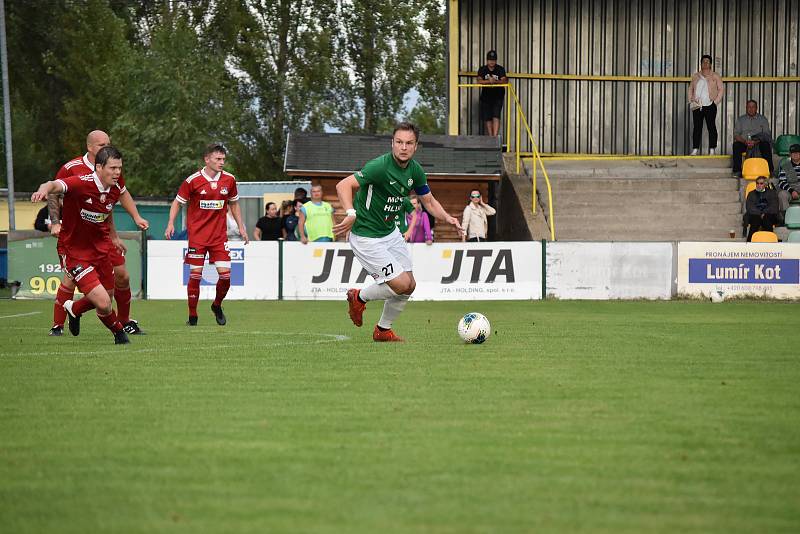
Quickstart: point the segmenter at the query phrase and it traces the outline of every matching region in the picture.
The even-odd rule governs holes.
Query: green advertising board
[[[15,298],[27,298],[54,299],[63,275],[56,250],[57,240],[48,234],[36,231],[10,231],[8,237],[8,278],[10,282],[17,281],[21,284]],[[142,294],[142,244],[140,232],[119,232],[120,237],[127,248],[126,265],[130,278],[131,293],[134,298],[140,298]]]

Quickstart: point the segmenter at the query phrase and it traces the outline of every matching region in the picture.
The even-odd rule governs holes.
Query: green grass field
[[[81,337],[49,338],[51,303],[0,301],[0,529],[4,532],[473,532],[800,532],[800,366],[797,304],[758,302],[621,302],[411,303],[395,328],[409,340],[404,344],[374,344],[369,326],[358,330],[349,323],[344,302],[227,302],[228,327],[217,327],[205,301],[198,329],[187,329],[184,302],[134,302],[133,311],[148,335],[119,348],[92,314],[85,316]],[[474,310],[484,312],[493,322],[493,335],[484,346],[461,345],[454,330],[461,313]],[[368,307],[368,325],[377,320],[379,308]]]

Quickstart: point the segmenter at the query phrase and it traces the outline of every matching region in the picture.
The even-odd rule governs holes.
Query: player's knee
[[[414,291],[416,287],[416,283],[414,279],[410,278],[407,284],[406,289],[403,293],[403,294],[407,295],[411,295]]]
[[[98,315],[103,316],[110,314],[113,310],[112,306],[112,302],[110,298],[107,294],[99,296],[95,303],[95,307],[97,311]]]
[[[127,271],[115,271],[114,273],[115,287],[120,288],[125,288],[129,286],[130,277]]]

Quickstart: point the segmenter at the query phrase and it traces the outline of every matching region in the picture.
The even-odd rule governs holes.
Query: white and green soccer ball
[[[480,344],[486,341],[490,335],[491,329],[489,321],[483,314],[475,312],[471,312],[464,315],[459,322],[457,327],[458,333],[462,340],[468,343],[476,344]]]

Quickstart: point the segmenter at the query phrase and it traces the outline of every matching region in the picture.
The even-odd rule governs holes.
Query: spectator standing
[[[299,221],[299,214],[303,204],[297,200],[293,200],[287,205],[283,216],[281,229],[284,240],[289,241],[299,241],[299,237],[297,233],[297,228]]]
[[[777,193],[775,189],[767,187],[767,177],[759,176],[756,180],[756,189],[750,192],[746,200],[746,206],[747,222],[749,226],[747,241],[751,241],[754,233],[761,230],[771,232],[777,223],[778,210],[779,206]]]
[[[503,66],[497,64],[497,54],[495,50],[490,50],[486,55],[487,63],[479,69],[477,75],[479,84],[486,86],[481,89],[479,100],[479,109],[480,119],[484,122],[486,134],[497,137],[499,133],[500,119],[505,96],[505,89],[501,87],[490,87],[493,85],[506,84],[508,80],[506,72]]]
[[[771,151],[772,137],[770,126],[766,117],[758,113],[758,103],[752,99],[747,101],[746,108],[746,114],[739,117],[735,123],[732,159],[734,177],[741,177],[742,165],[742,153],[746,151],[749,157],[757,154],[768,161],[770,173],[774,171]]]
[[[254,231],[254,239],[266,241],[270,240],[277,240],[283,237],[281,229],[282,227],[282,221],[278,214],[278,209],[276,203],[270,202],[265,205],[265,216],[260,218],[257,222]]]
[[[411,197],[410,201],[413,207],[413,212],[408,214],[405,219],[408,221],[408,230],[405,237],[406,241],[412,243],[425,243],[431,246],[433,239],[430,224],[430,220],[428,214],[422,209],[422,205],[416,197]]]
[[[314,185],[311,189],[311,200],[303,205],[299,215],[298,230],[302,242],[306,245],[309,241],[316,242],[328,242],[333,241],[334,236],[333,231],[334,222],[333,215],[334,211],[332,206],[328,202],[322,201],[323,193],[321,185]]]
[[[462,226],[463,230],[462,241],[466,240],[472,242],[487,241],[488,217],[496,214],[496,210],[492,207],[483,202],[481,194],[477,189],[470,192],[470,200],[463,213]]]
[[[302,187],[297,187],[294,192],[294,200],[299,201],[303,204],[307,203],[310,200],[308,196],[308,191]]]
[[[718,136],[716,124],[717,108],[724,95],[724,87],[721,77],[713,69],[713,58],[709,55],[702,55],[700,70],[693,75],[688,90],[688,97],[693,117],[692,156],[699,155],[702,138],[702,130],[704,120],[708,129],[709,143],[709,155],[716,155]]]
[[[782,213],[788,209],[791,200],[797,200],[800,196],[800,144],[795,144],[790,147],[790,157],[781,161],[778,175],[779,199],[779,208]]]

